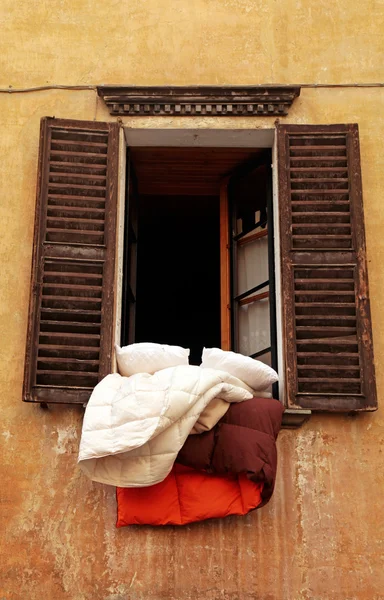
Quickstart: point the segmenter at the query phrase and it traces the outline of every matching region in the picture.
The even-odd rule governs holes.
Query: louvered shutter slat
[[[87,401],[92,389],[100,379],[111,371],[113,332],[114,288],[118,143],[118,124],[43,119],[41,128],[38,190],[37,195],[32,284],[24,385],[24,401],[82,403]]]
[[[286,367],[285,372],[287,404],[288,408],[302,408],[316,410],[345,411],[374,410],[377,406],[365,250],[358,134],[357,125],[327,126],[278,126],[280,235],[282,264],[281,273],[283,301],[283,323]]]

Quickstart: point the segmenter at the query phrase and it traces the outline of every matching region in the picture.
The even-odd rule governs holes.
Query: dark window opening
[[[276,344],[274,298],[274,274],[270,150],[215,148],[139,148],[130,149],[128,158],[124,272],[123,285],[122,344],[147,341],[190,347],[190,364],[200,364],[203,347],[220,347],[240,352],[276,366]]]
[[[203,346],[220,346],[220,289],[219,198],[214,196],[167,196],[139,195],[138,244],[135,342],[149,341],[181,346],[190,348],[190,364],[200,364]]]

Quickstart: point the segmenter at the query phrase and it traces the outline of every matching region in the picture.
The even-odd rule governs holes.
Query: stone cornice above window
[[[288,114],[288,110],[296,97],[300,96],[300,86],[180,86],[165,86],[147,87],[102,85],[97,87],[98,95],[104,100],[112,116],[258,116],[283,116]]]

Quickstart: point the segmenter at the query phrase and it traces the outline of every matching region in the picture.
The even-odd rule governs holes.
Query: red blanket
[[[212,475],[177,464],[175,464],[171,472],[163,482],[146,488],[117,488],[117,501],[118,507],[117,528],[132,524],[169,525],[181,525],[216,517],[224,517],[230,515],[243,515],[258,506],[262,502],[261,493],[264,484],[255,484],[248,480],[245,474],[224,476]]]

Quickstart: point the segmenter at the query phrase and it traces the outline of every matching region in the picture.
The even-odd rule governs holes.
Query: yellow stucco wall
[[[316,415],[299,431],[282,431],[279,441],[279,471],[275,496],[267,507],[248,516],[175,529],[128,528],[116,531],[114,489],[89,482],[75,466],[82,416],[81,408],[53,407],[47,411],[21,402],[32,243],[39,123],[41,116],[105,120],[112,119],[94,91],[51,90],[16,94],[0,94],[0,248],[1,282],[0,289],[1,517],[4,530],[0,543],[0,600],[163,600],[376,600],[384,598],[383,451],[383,410],[357,417]],[[104,83],[153,84],[361,83],[383,81],[384,3],[377,0],[332,3],[290,0],[286,2],[241,0],[94,2],[84,0],[20,1],[3,0],[0,9],[0,88],[54,84],[91,84]],[[304,89],[285,120],[294,123],[325,123],[358,122],[360,128],[369,271],[379,402],[383,408],[384,322],[382,292],[384,288],[384,218],[383,199],[384,179],[384,88],[315,89]],[[124,120],[132,127],[271,127],[274,119],[150,119]]]
[[[3,60],[1,78],[6,86],[20,87],[50,83],[77,84],[102,83],[159,84],[196,84],[311,83],[370,82],[384,80],[383,50],[384,12],[382,0],[342,0],[338,2],[319,0],[289,0],[280,3],[275,0],[135,0],[129,1],[110,0],[96,3],[92,0],[1,0],[1,22],[0,55]]]

